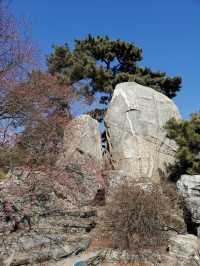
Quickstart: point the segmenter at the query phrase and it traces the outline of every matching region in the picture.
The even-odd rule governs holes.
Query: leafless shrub
[[[116,189],[107,205],[104,215],[104,232],[112,241],[112,247],[122,250],[127,250],[139,253],[140,254],[144,253],[144,250],[157,250],[165,246],[167,238],[167,235],[164,229],[165,224],[169,223],[170,217],[170,200],[163,194],[159,185],[153,184],[142,184],[134,182],[130,184],[124,183]]]
[[[10,92],[23,80],[27,77],[27,75],[36,65],[37,50],[34,46],[28,29],[25,23],[18,21],[15,16],[12,12],[9,3],[10,1],[5,0],[1,0],[0,3],[0,148],[4,147],[7,148],[7,143],[12,144],[15,140],[15,128],[17,113],[14,113],[15,107],[12,101],[8,100]]]
[[[20,81],[24,76],[30,70],[30,66],[32,66],[34,62],[34,54],[36,51],[33,45],[30,35],[26,29],[25,24],[19,23],[10,9],[9,5],[6,0],[2,0],[0,3],[0,88],[4,90],[9,88],[18,81]]]

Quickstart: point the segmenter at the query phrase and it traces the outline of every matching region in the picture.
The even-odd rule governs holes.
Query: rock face
[[[103,265],[109,266],[118,265],[129,265],[128,263],[135,265],[162,266],[200,266],[200,258],[199,254],[200,250],[200,239],[194,235],[186,234],[183,235],[175,234],[169,238],[167,250],[154,250],[152,253],[152,250],[144,249],[142,254],[132,252],[131,254],[125,250],[121,251],[116,249],[107,249],[91,254],[90,252],[91,260],[84,259],[84,256],[82,261],[87,263],[92,261],[92,263],[87,265]],[[105,262],[102,264],[101,261]]]
[[[165,266],[169,266],[167,265],[176,266],[191,266],[200,265],[200,258],[199,254],[200,250],[200,239],[193,235],[187,234],[185,235],[178,235],[172,236],[169,240],[168,253],[163,261],[165,261],[160,265]]]
[[[66,195],[62,193],[62,185],[58,187],[58,180],[55,182],[47,177],[37,180],[36,186],[31,186],[32,190],[29,194],[24,186],[27,183],[31,184],[31,172],[28,176],[24,175],[22,180],[18,179],[10,178],[5,185],[1,184],[0,191],[0,266],[21,265],[42,265],[42,261],[46,265],[51,265],[51,261],[58,261],[65,259],[67,265],[72,265],[68,261],[71,257],[81,253],[89,247],[91,240],[90,232],[95,228],[96,222],[96,211],[95,207],[87,206],[79,207],[78,202],[82,201],[83,205],[85,197],[88,198],[87,191],[82,192],[79,190],[82,184],[77,184],[77,189],[75,189],[75,182],[71,182],[65,185],[63,189],[66,193]],[[40,174],[38,173],[33,177],[35,178]],[[56,179],[56,174],[53,178]]]
[[[76,211],[72,212],[53,210],[49,213],[42,213],[38,219],[34,219],[32,226],[32,230],[26,230],[14,232],[4,232],[0,234],[2,240],[0,244],[0,266],[21,265],[39,265],[55,265],[55,261],[59,261],[64,259],[65,263],[64,265],[74,265],[67,262],[71,260],[71,256],[75,256],[84,251],[89,247],[91,240],[89,232],[92,230],[93,214],[90,212],[86,212]]]
[[[148,87],[145,87],[134,82],[127,82],[117,85],[115,90],[109,107],[105,119],[107,135],[113,168],[116,170],[123,170],[124,174],[133,178],[147,178],[157,182],[160,178],[161,172],[165,172],[166,166],[174,161],[174,155],[177,148],[176,144],[173,141],[166,138],[166,133],[163,127],[168,120],[173,117],[180,120],[180,115],[178,110],[174,103],[166,96]]]
[[[83,191],[79,195],[78,199],[81,199],[81,195],[86,199],[86,195],[89,200],[94,198],[98,190],[104,187],[104,181],[101,174],[102,162],[101,139],[98,122],[94,119],[87,115],[81,115],[70,122],[65,129],[64,134],[63,143],[63,147],[61,153],[57,162],[57,168],[61,169],[65,172],[76,177],[73,181],[73,184],[75,179],[75,183],[72,187],[77,184],[80,191]],[[66,194],[71,194],[66,191]]]
[[[183,197],[186,206],[188,222],[192,224],[189,225],[193,228],[189,228],[189,230],[194,230],[194,233],[200,235],[200,185],[200,175],[192,175],[194,176],[188,175],[183,175],[177,183],[177,188],[179,192]]]
[[[99,126],[97,121],[88,115],[82,115],[72,120],[65,129],[64,135],[63,146],[63,151],[57,163],[59,165],[64,165],[70,162],[75,162],[79,161],[80,162],[87,159],[91,161],[91,160],[95,162],[101,168],[102,161],[101,142],[101,138],[99,130]]]

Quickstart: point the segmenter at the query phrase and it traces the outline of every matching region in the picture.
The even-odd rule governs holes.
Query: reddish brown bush
[[[60,85],[56,77],[38,71],[31,74],[27,80],[12,88],[7,94],[5,101],[7,102],[5,110],[7,117],[6,121],[9,121],[9,128],[10,134],[5,134],[5,141],[1,145],[4,149],[12,151],[11,155],[17,152],[18,160],[21,153],[24,164],[31,166],[36,165],[53,165],[60,149],[64,126],[68,123],[71,118],[70,109],[70,105],[73,100],[74,96],[70,87]],[[11,156],[11,160],[17,156]],[[1,128],[3,131],[3,126]]]
[[[30,35],[28,33],[27,27],[24,23],[17,21],[17,20],[11,11],[9,5],[9,1],[5,0],[1,0],[0,3],[0,149],[1,147],[0,153],[6,153],[0,161],[1,164],[8,164],[7,156],[11,150],[8,150],[8,145],[12,145],[15,141],[15,136],[14,131],[17,115],[15,112],[15,107],[13,106],[13,102],[9,100],[9,95],[11,91],[15,87],[23,80],[27,77],[28,72],[35,66],[36,58],[36,50],[33,45]]]

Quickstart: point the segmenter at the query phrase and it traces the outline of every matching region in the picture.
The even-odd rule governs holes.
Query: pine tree
[[[191,120],[182,120],[178,121],[174,119],[172,119],[167,123],[166,128],[168,132],[168,137],[176,141],[178,145],[178,149],[176,155],[176,160],[175,164],[171,166],[171,175],[175,180],[179,178],[182,174],[200,174],[200,113],[195,113],[191,115]]]
[[[63,82],[72,85],[76,84],[81,94],[87,97],[92,97],[98,92],[103,93],[100,99],[100,103],[107,105],[110,100],[115,87],[119,82],[134,81],[140,84],[151,87],[171,98],[173,98],[179,90],[181,85],[181,79],[179,76],[173,77],[169,77],[163,72],[154,72],[149,68],[142,68],[137,64],[143,59],[143,54],[142,49],[138,48],[135,44],[118,39],[117,40],[113,40],[106,36],[104,37],[99,36],[95,37],[88,35],[84,40],[75,40],[75,48],[71,51],[67,44],[59,46],[54,46],[54,51],[47,57],[48,68],[50,73],[59,75],[62,81]],[[102,118],[102,110],[96,109],[95,113],[97,117]]]

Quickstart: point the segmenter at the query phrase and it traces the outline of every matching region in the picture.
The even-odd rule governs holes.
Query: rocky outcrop
[[[105,191],[108,200],[110,195],[107,190],[101,173],[102,164],[101,140],[97,121],[85,114],[71,121],[65,129],[63,143],[63,149],[57,161],[56,166],[49,170],[38,170],[18,168],[8,174],[8,180],[0,182],[0,265],[40,265],[44,262],[47,266],[58,266],[73,265],[78,262],[84,262],[88,265],[113,265],[120,261],[142,263],[146,265],[175,266],[187,266],[200,265],[200,240],[195,236],[186,233],[182,210],[177,211],[179,207],[179,202],[170,191],[166,192],[162,182],[158,185],[162,193],[174,202],[169,207],[171,215],[170,219],[163,227],[169,237],[168,246],[163,246],[152,252],[151,248],[145,247],[141,254],[98,247],[95,251],[90,245],[93,239],[97,238],[105,210],[103,206],[105,202]],[[138,185],[141,189],[150,191],[155,182],[159,182],[162,174],[166,172],[166,166],[174,161],[174,157],[177,147],[175,143],[167,138],[163,127],[168,120],[173,117],[179,119],[180,115],[174,103],[165,96],[150,88],[131,82],[119,84],[116,88],[105,119],[106,125],[106,130],[113,169],[109,171],[107,181],[114,188],[120,184],[122,180],[128,182],[132,179],[139,179]],[[181,177],[177,184],[179,192],[184,198],[190,225],[195,226],[197,233],[200,225],[200,176],[185,176]]]
[[[166,166],[173,162],[175,153],[177,147],[175,143],[166,137],[166,133],[163,127],[168,120],[173,117],[180,120],[180,115],[178,110],[174,103],[166,96],[148,87],[145,87],[134,82],[127,82],[117,85],[115,90],[107,112],[105,118],[107,136],[111,158],[111,162],[115,170],[123,170],[124,175],[137,179],[138,178],[147,178],[157,182],[159,180],[161,173],[166,172]]]
[[[183,175],[177,183],[177,188],[184,201],[186,210],[186,218],[188,225],[188,230],[195,234],[200,235],[200,175],[192,175],[194,176],[188,175]]]
[[[97,121],[86,115],[82,115],[69,123],[64,132],[63,148],[55,167],[48,169],[41,168],[35,169],[25,167],[17,168],[9,172],[6,180],[0,183],[0,265],[34,265],[44,262],[48,265],[55,265],[55,261],[65,260],[68,266],[68,258],[74,257],[88,248],[91,240],[90,232],[95,228],[96,222],[96,212],[95,208],[103,198],[104,194],[104,181],[101,174],[102,166],[101,141],[100,134]]]
[[[70,122],[66,127],[64,133],[63,145],[63,149],[57,164],[59,166],[67,165],[71,162],[78,162],[80,163],[86,160],[93,161],[97,166],[101,167],[102,161],[101,143],[101,139],[98,122],[94,119],[88,115],[81,115]]]
[[[55,261],[65,259],[67,264],[67,259],[84,251],[89,247],[91,240],[90,232],[95,228],[96,222],[96,211],[92,206],[79,208],[73,206],[73,210],[69,210],[69,206],[68,199],[59,198],[53,187],[50,187],[45,184],[39,184],[35,191],[17,196],[15,192],[12,199],[12,191],[7,187],[5,192],[9,192],[9,199],[1,190],[0,197],[0,265],[4,266],[11,265],[35,265],[35,263],[40,263],[45,262],[45,265],[50,265],[51,261]],[[78,190],[76,195],[78,197]]]

